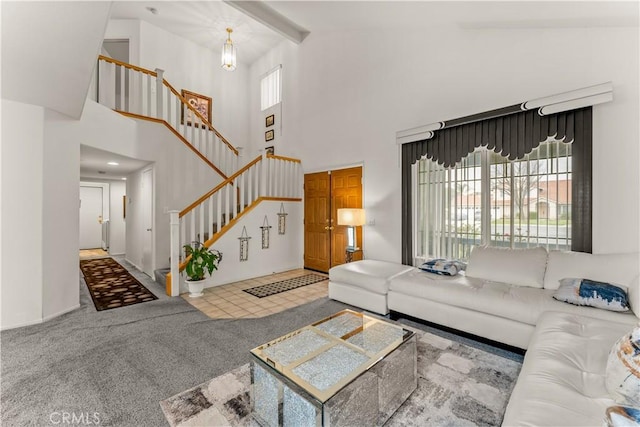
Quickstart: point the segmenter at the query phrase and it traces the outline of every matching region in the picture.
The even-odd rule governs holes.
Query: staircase
[[[98,57],[98,102],[125,116],[155,122],[165,126],[176,136],[177,140],[187,146],[222,177],[223,181],[181,211],[170,211],[170,237],[171,253],[170,272],[166,277],[166,291],[168,295],[178,296],[180,288],[178,279],[188,260],[182,250],[183,245],[199,240],[208,248],[235,226],[241,218],[263,201],[271,200],[284,201],[302,201],[302,173],[299,159],[270,155],[260,156],[238,169],[238,151],[192,106],[164,79],[162,70],[152,71],[103,56]],[[190,112],[191,123],[186,123],[183,112]]]

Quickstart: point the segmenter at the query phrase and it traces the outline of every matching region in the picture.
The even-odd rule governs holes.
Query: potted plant
[[[186,281],[189,287],[190,297],[198,297],[202,295],[202,291],[204,287],[205,277],[207,271],[210,277],[215,269],[216,271],[222,259],[222,253],[214,249],[207,248],[200,241],[195,241],[190,244],[184,245],[185,255],[189,258],[185,268],[187,279]]]

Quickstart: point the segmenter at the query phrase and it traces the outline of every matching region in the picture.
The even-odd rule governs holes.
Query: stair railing
[[[176,297],[179,293],[179,280],[173,281],[185,267],[189,258],[184,256],[183,246],[194,241],[202,242],[207,248],[211,246],[239,220],[241,216],[248,212],[262,200],[300,201],[302,197],[302,172],[300,160],[281,156],[267,155],[257,157],[190,205],[181,211],[170,211],[171,243],[171,272],[167,279],[167,294]]]
[[[238,166],[238,151],[209,123],[207,119],[182,96],[163,76],[164,71],[160,69],[153,71],[100,55],[98,59],[97,90],[97,102],[125,115],[162,120],[175,130],[176,134],[183,138],[217,169],[225,178],[235,172]],[[186,120],[185,116],[190,116],[190,120]]]

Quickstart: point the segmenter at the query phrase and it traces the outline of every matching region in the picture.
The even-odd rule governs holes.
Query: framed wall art
[[[183,89],[182,88],[181,94],[192,107],[196,110],[211,124],[212,119],[212,98]],[[181,124],[185,125],[193,126],[193,123],[199,121],[197,120],[193,111],[185,106],[183,106],[181,117]],[[206,127],[203,124],[202,127]]]
[[[274,115],[274,114],[267,116],[266,119],[265,123],[266,127],[269,127],[274,125],[274,120],[275,122]]]
[[[268,155],[274,155],[274,146],[270,146],[265,148],[265,153]]]
[[[265,141],[272,141],[274,138],[274,130],[270,130],[265,132]]]

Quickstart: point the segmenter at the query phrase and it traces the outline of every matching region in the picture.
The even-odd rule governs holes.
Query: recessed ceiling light
[[[126,177],[122,177],[121,180],[125,180],[126,182],[127,178]]]
[[[113,166],[117,166],[120,164],[117,162],[111,161],[106,164]]]

